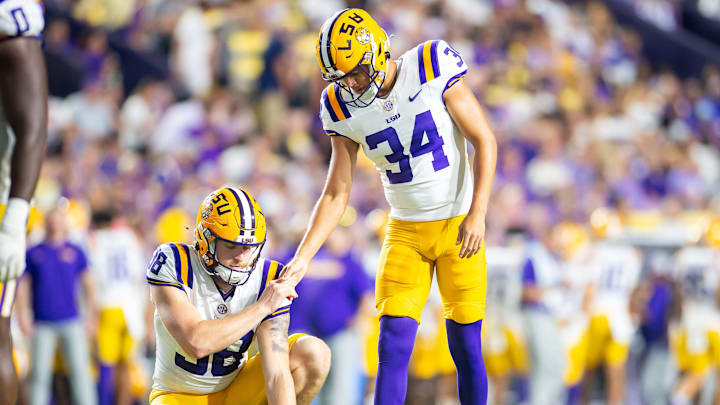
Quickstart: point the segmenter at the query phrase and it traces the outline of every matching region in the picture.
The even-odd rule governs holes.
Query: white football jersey
[[[4,0],[0,2],[0,40],[9,37],[28,37],[39,38],[44,26],[44,13],[42,3],[36,0]]]
[[[100,308],[122,308],[129,331],[136,338],[140,338],[144,328],[143,313],[146,297],[144,268],[145,264],[141,245],[135,233],[129,228],[122,226],[94,231],[88,241],[90,265],[97,287],[103,293],[98,295],[98,303]]]
[[[720,254],[718,251],[708,247],[691,246],[682,248],[676,255],[673,272],[675,280],[681,283],[685,302],[714,308],[718,286],[720,279]]]
[[[369,159],[373,161],[381,177],[386,198],[391,208],[390,217],[410,221],[426,221],[446,219],[467,213],[471,204],[473,185],[465,139],[450,117],[443,100],[444,92],[466,74],[467,66],[459,53],[442,40],[422,43],[399,57],[396,83],[386,98],[376,98],[369,107],[357,108],[344,103],[339,85],[333,83],[323,91],[321,102],[321,117],[326,133],[331,136],[344,136],[359,144]]]
[[[636,248],[626,245],[607,243],[599,243],[593,248],[591,263],[593,282],[595,286],[595,296],[593,300],[593,309],[598,310],[628,310],[629,297],[638,284],[640,279],[642,268],[641,254]]]
[[[514,311],[519,311],[522,299],[522,270],[525,259],[525,250],[521,247],[489,247],[486,248],[487,271],[487,298],[486,298],[488,313],[506,313]]]
[[[202,260],[194,248],[182,243],[170,243],[159,246],[146,273],[148,283],[154,286],[162,286],[179,289],[185,292],[193,305],[205,320],[220,319],[241,311],[257,301],[268,282],[278,277],[283,266],[279,263],[268,259],[260,258],[254,270],[245,284],[236,287],[226,294],[222,294],[210,275],[204,269]],[[248,358],[247,351],[253,338],[256,327],[228,348],[200,359],[193,358],[184,351],[165,327],[156,310],[154,321],[157,342],[155,368],[153,378],[153,389],[194,394],[208,394],[223,390],[231,383]],[[267,318],[285,314],[289,311],[290,301]]]

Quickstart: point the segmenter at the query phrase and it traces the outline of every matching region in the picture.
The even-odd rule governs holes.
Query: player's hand
[[[290,261],[284,268],[281,272],[280,277],[288,280],[294,287],[298,284],[307,271],[308,266],[309,262],[304,260],[297,257],[293,257]]]
[[[459,258],[469,258],[476,254],[482,246],[485,230],[485,214],[475,214],[471,212],[464,219],[460,226],[456,243],[457,245],[462,243],[459,253]]]
[[[288,280],[281,278],[280,279],[271,281],[264,290],[260,298],[259,302],[264,305],[268,313],[272,313],[281,307],[288,299],[292,300],[298,297],[293,284]]]
[[[25,259],[26,251],[26,239],[24,231],[14,232],[0,228],[0,283],[16,279],[21,275],[25,268],[26,263]]]

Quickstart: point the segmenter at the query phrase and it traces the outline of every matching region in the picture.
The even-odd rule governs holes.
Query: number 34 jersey
[[[386,198],[391,208],[390,216],[396,219],[410,221],[432,221],[450,218],[467,213],[472,199],[472,181],[465,139],[450,117],[443,100],[443,93],[467,73],[467,66],[458,52],[445,42],[440,40],[422,43],[401,56],[397,62],[397,78],[392,90],[385,98],[376,98],[369,107],[359,108],[343,103],[342,90],[338,84],[332,84],[323,91],[321,102],[321,117],[326,133],[331,136],[344,136],[359,144],[365,153],[374,163],[381,176]]]
[[[160,246],[156,251],[146,274],[148,283],[159,288],[176,288],[182,290],[204,320],[220,319],[241,311],[257,301],[268,282],[278,277],[283,266],[276,261],[260,258],[254,270],[245,284],[236,287],[226,294],[220,292],[210,275],[204,270],[200,255],[191,247],[182,243],[168,243]],[[192,394],[207,394],[221,391],[229,385],[246,363],[248,358],[247,351],[253,339],[255,328],[226,349],[200,359],[193,358],[182,349],[164,325],[156,310],[154,317],[154,324],[156,332],[156,358],[152,389]],[[269,318],[285,314],[289,311],[290,301],[267,317]]]

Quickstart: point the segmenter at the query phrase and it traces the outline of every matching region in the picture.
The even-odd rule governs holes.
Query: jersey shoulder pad
[[[146,273],[146,277],[149,284],[154,285],[175,287],[184,291],[184,286],[193,289],[194,279],[191,256],[191,248],[187,244],[181,243],[166,243],[159,246],[154,253]]]
[[[261,267],[262,273],[261,282],[257,297],[259,299],[267,285],[273,280],[278,279],[284,266],[283,264],[277,261],[263,258],[263,259],[259,264]],[[267,319],[288,313],[290,308],[291,303],[290,300],[286,300],[281,307],[263,319]]]
[[[352,117],[352,115],[348,107],[343,100],[340,93],[341,90],[338,84],[332,83],[323,90],[321,98],[321,112],[320,114],[324,129],[328,135],[340,135],[335,131],[343,128],[343,122]]]
[[[443,86],[445,90],[455,84],[460,78],[466,74],[468,68],[460,53],[443,40],[432,40],[419,44],[415,49],[420,83],[421,85],[432,81],[436,81]]]

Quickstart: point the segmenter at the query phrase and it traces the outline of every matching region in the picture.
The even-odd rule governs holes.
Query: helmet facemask
[[[371,105],[376,98],[383,85],[385,77],[385,72],[374,69],[373,64],[365,64],[361,62],[351,72],[339,79],[335,80],[341,89],[340,96],[345,104],[359,108],[363,108]],[[369,79],[369,83],[361,93],[357,93],[344,83],[342,79],[360,69]]]
[[[221,281],[234,286],[244,285],[249,279],[255,268],[265,243],[265,241],[258,243],[240,243],[227,240],[218,237],[212,234],[209,230],[205,230],[205,235],[208,241],[208,251],[203,257],[205,264],[205,269],[208,274],[218,277]],[[218,240],[236,245],[250,246],[251,248],[248,264],[243,267],[230,267],[222,264],[217,255],[217,242]]]

